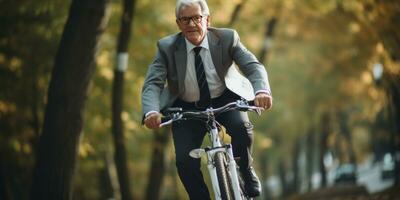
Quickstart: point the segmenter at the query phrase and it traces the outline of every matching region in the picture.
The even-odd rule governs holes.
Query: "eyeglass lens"
[[[200,15],[196,16],[188,17],[182,17],[178,19],[183,23],[186,24],[186,25],[190,23],[191,20],[193,20],[193,22],[197,23],[201,22],[202,16]]]

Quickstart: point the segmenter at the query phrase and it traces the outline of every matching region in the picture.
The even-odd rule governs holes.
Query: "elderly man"
[[[163,38],[156,43],[158,48],[154,61],[150,64],[142,91],[142,103],[144,118],[144,124],[149,128],[154,129],[159,128],[161,115],[161,111],[172,106],[193,110],[203,110],[211,106],[215,108],[238,99],[243,98],[254,101],[256,106],[268,109],[272,106],[272,98],[267,73],[264,67],[252,53],[248,51],[240,41],[237,32],[231,29],[214,28],[210,27],[210,15],[208,6],[205,0],[178,0],[176,6],[176,22],[181,32]],[[206,130],[205,124],[197,121],[189,120],[173,123],[172,128],[178,174],[190,198],[203,200],[210,199],[209,192],[204,182],[200,167],[200,161],[189,156],[190,151],[201,146]],[[246,184],[246,193],[252,197],[260,195],[261,191],[260,182],[253,169],[251,153],[253,141],[253,127],[246,113],[235,111],[231,111],[217,116],[217,121],[226,127],[228,133],[232,138],[234,157],[240,157],[239,165]],[[243,73],[239,73],[238,69]]]

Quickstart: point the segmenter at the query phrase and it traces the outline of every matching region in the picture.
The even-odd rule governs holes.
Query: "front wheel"
[[[234,200],[234,198],[231,181],[230,176],[228,176],[227,165],[226,158],[224,152],[217,152],[214,157],[214,160],[216,169],[217,177],[221,195],[222,200]]]

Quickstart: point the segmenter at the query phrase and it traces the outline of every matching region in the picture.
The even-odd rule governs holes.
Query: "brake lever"
[[[249,110],[254,112],[258,114],[260,116],[262,112],[263,110],[264,112],[264,108],[255,106],[254,103],[254,101],[239,100],[236,102],[236,106],[237,106],[239,111],[249,111]]]
[[[180,113],[173,113],[171,118],[168,120],[162,123],[160,123],[159,127],[163,127],[167,125],[172,124],[172,122],[182,119],[183,115]]]
[[[264,111],[264,108],[260,107],[256,107],[253,111],[257,113],[257,115],[261,116],[262,111]]]

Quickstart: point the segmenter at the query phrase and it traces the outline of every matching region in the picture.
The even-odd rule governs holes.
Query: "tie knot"
[[[196,47],[193,49],[196,55],[198,55],[202,48],[203,47]]]

